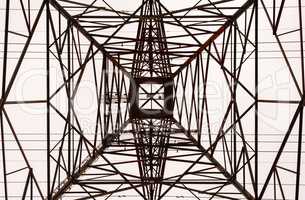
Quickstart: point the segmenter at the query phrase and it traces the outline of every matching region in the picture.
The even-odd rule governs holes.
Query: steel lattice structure
[[[129,1],[130,5],[113,0],[34,0],[2,0],[3,50],[1,76],[0,122],[2,163],[1,170],[1,199],[115,199],[122,198],[155,200],[180,198],[193,199],[247,199],[251,200],[284,199],[305,199],[305,163],[302,163],[303,150],[303,115],[305,95],[304,33],[303,24],[305,3],[301,0],[220,0],[180,1],[147,0]],[[78,105],[89,100],[90,108],[82,110]],[[26,75],[28,71],[33,72],[38,67],[39,76]],[[31,85],[26,84],[31,77],[38,80]],[[275,57],[269,62],[264,56],[269,54]],[[274,79],[273,74],[276,79],[275,85],[267,81]],[[22,98],[14,95],[21,90]],[[279,118],[267,117],[273,113]]]

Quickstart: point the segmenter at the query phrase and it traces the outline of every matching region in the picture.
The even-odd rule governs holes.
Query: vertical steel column
[[[49,51],[50,35],[49,36],[50,28],[49,26],[50,18],[49,2],[47,0],[46,5],[46,85],[47,111],[46,115],[47,121],[47,147],[47,199],[50,200],[51,200],[51,190],[50,192],[51,186],[51,178],[50,167],[51,169],[50,162],[50,115],[50,55]]]
[[[73,99],[71,99],[71,82],[73,79],[71,81],[70,77],[72,76],[71,69],[71,64],[72,66],[71,59],[71,47],[70,28],[70,22],[68,19],[67,24],[67,46],[68,70],[68,80],[69,80],[67,84],[68,100],[68,122],[67,124],[68,128],[68,163],[68,176],[71,176],[71,161],[73,162],[73,160],[71,160],[71,124],[72,124],[71,119],[71,106]]]
[[[299,200],[300,179],[301,173],[300,175],[301,170],[302,148],[302,144],[303,124],[303,116],[304,106],[300,113],[299,122],[299,135],[298,140],[297,167],[296,183],[295,200]],[[305,77],[304,70],[305,65],[304,60],[304,50],[303,29],[302,10],[302,0],[300,0],[298,1],[299,11],[299,17],[300,35],[300,39],[301,61],[302,81],[302,87],[303,97],[305,94],[305,80],[304,75]]]
[[[104,129],[103,138],[107,135],[108,131],[109,111],[110,112],[107,105],[109,103],[109,99],[108,92],[109,91],[108,86],[108,73],[109,73],[107,65],[107,59],[104,53],[103,55],[103,60],[102,65],[104,76],[104,96],[103,94],[104,102],[103,100],[104,108]],[[101,85],[100,87],[102,87]]]
[[[255,54],[255,128],[254,132],[255,136],[255,148],[254,146],[255,154],[255,182],[254,187],[255,199],[258,199],[258,108],[259,110],[258,103],[258,59],[258,15],[258,0],[257,0],[254,2],[255,10]]]
[[[237,82],[238,78],[236,73],[237,67],[237,27],[238,29],[236,20],[233,24],[232,29],[233,27],[233,78],[232,82],[233,82],[232,86],[233,90],[233,98],[232,100],[234,101],[232,105],[233,119],[234,126],[233,127],[233,149],[234,153],[233,158],[233,177],[236,178],[237,170],[237,148],[236,128],[236,123],[235,125],[237,118],[236,120],[237,105],[236,98]]]
[[[5,25],[4,46],[3,61],[2,88],[2,93],[0,101],[4,101],[5,92],[6,88],[6,75],[7,63],[8,43],[9,20],[10,2],[10,0],[7,0],[6,3]],[[7,200],[8,198],[7,184],[7,180],[6,173],[7,175],[6,164],[5,145],[4,129],[2,108],[0,108],[0,118],[1,134],[2,154],[3,176],[4,180],[4,187],[5,199]]]

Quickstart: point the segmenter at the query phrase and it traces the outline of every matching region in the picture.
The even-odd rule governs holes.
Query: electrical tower
[[[148,200],[183,199],[246,199],[250,200],[285,199],[305,199],[305,175],[303,127],[304,123],[303,115],[305,95],[304,24],[304,3],[300,0],[289,1],[257,0],[235,0],[168,1],[162,0],[115,1],[108,0],[7,0],[1,2],[1,22],[3,34],[2,53],[0,115],[1,149],[1,182],[0,199],[78,199],[143,199]]]

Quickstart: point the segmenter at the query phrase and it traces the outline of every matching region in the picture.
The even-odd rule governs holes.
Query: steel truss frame
[[[1,81],[2,89],[0,109],[1,144],[2,148],[3,194],[4,199],[10,199],[14,193],[14,184],[10,181],[17,176],[25,180],[17,186],[23,188],[19,196],[24,199],[108,199],[117,194],[125,196],[128,192],[142,199],[164,199],[173,194],[181,192],[181,196],[190,195],[194,198],[223,199],[300,199],[302,156],[303,113],[305,97],[303,19],[301,0],[296,1],[295,11],[297,28],[289,30],[281,23],[287,6],[287,1],[246,0],[237,5],[225,0],[213,1],[178,10],[170,11],[160,0],[146,0],[132,13],[115,10],[110,5],[102,6],[96,0],[91,3],[63,0],[43,0],[38,11],[32,8],[29,0],[19,0],[19,9],[23,17],[24,31],[12,31],[13,24],[11,0],[6,0],[3,64]],[[265,70],[260,64],[259,16],[265,16],[271,36],[275,41],[297,94],[294,99],[284,100],[275,98],[265,99],[259,95],[259,74]],[[20,138],[22,134],[17,130],[11,107],[24,104],[43,105],[45,110],[45,183],[41,182],[31,162]],[[10,94],[14,89],[18,75],[26,64],[25,60],[40,23],[46,30],[44,41],[45,49],[44,65],[45,75],[44,99],[10,100]],[[259,158],[264,156],[260,149],[260,107],[264,105],[294,105],[294,112],[286,122],[287,128],[270,166],[262,169]],[[141,111],[133,109],[134,96],[132,91],[137,91],[137,83],[165,83],[169,80],[174,83],[165,99],[173,94],[167,107],[171,110],[170,114],[161,112],[156,115],[136,115]],[[79,90],[86,78],[93,81],[95,111],[91,119],[94,123],[94,130],[86,131],[82,124],[82,115],[75,107],[75,100],[85,95]],[[209,105],[210,99],[208,94],[211,78],[220,77],[219,81],[224,83],[226,88],[224,101],[226,105],[216,131],[212,127],[214,122]],[[292,61],[281,38],[293,33],[297,44],[298,62]],[[292,166],[285,167],[285,153],[294,134],[294,130],[297,135],[294,150],[295,159]],[[20,53],[15,63],[9,61],[10,49],[14,42],[11,36],[23,38]],[[9,140],[13,140],[22,164],[16,168],[8,161]],[[135,37],[121,35],[122,30],[133,24],[138,25]],[[181,31],[173,36],[167,33],[168,27],[174,27]],[[60,94],[66,99],[64,105],[55,101]],[[53,85],[55,75],[62,77],[58,86]],[[146,91],[149,100],[156,101],[154,95]],[[293,190],[284,188],[286,183],[292,183]],[[176,166],[181,166],[176,173],[169,171]],[[51,71],[54,66],[59,70],[57,75]],[[265,178],[259,177],[263,170],[266,174]],[[286,174],[291,180],[282,178]],[[58,120],[63,123],[59,129]],[[55,134],[60,128],[61,134]]]

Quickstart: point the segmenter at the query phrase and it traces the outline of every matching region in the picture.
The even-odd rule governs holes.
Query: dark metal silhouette
[[[6,0],[4,45],[0,110],[3,179],[4,199],[10,199],[14,193],[14,184],[10,183],[11,176],[23,177],[21,199],[106,199],[116,194],[125,195],[127,190],[137,198],[151,200],[161,199],[174,194],[179,197],[179,190],[199,200],[203,194],[204,198],[242,199],[285,199],[287,195],[299,200],[300,190],[304,96],[304,51],[302,1],[296,3],[297,29],[283,32],[281,22],[282,14],[288,6],[285,0],[275,4],[265,0],[247,0],[235,2],[226,0],[207,1],[177,10],[168,10],[161,0],[143,0],[141,5],[132,13],[116,10],[102,0],[89,2],[64,0],[43,0],[39,10],[32,9],[27,0],[20,0],[19,9],[24,17],[24,32],[16,32],[9,27],[13,20],[11,1]],[[268,36],[274,38],[300,98],[295,100],[263,99],[259,97],[259,70],[269,66],[260,66],[258,28],[260,15],[264,16],[272,33]],[[41,183],[37,178],[37,172],[29,160],[20,139],[21,135],[15,130],[14,117],[8,107],[20,104],[44,104],[46,111],[46,158],[46,183]],[[39,24],[45,25],[45,58],[41,58],[46,71],[45,80],[46,98],[23,101],[12,101],[9,97],[20,71]],[[287,124],[288,129],[263,180],[259,178],[260,170],[259,158],[264,153],[260,153],[259,106],[268,103],[274,105],[290,104],[296,107],[293,117]],[[216,132],[212,130],[213,118],[208,106],[209,99],[207,93],[209,79],[216,68],[226,84],[229,98],[220,123]],[[95,98],[94,131],[86,131],[82,126],[80,114],[75,107],[75,100],[86,75],[94,84]],[[288,169],[281,163],[293,129],[297,131],[294,169]],[[298,46],[299,66],[294,66],[280,38],[291,33],[295,34],[295,39]],[[8,137],[4,132],[9,132],[21,157],[22,166],[16,170],[8,161]],[[9,35],[17,35],[23,38],[21,53],[15,63],[9,62],[9,47],[14,43]],[[283,188],[287,180],[280,175],[285,172],[294,180],[294,191]],[[51,71],[52,66],[60,70],[61,83],[54,88],[54,75]],[[56,135],[54,130],[60,126],[54,121],[53,114],[64,123],[63,132]],[[63,92],[66,99],[64,108],[53,100]],[[248,65],[252,66],[251,74],[247,74],[246,79],[251,79],[251,86],[241,77]],[[244,121],[249,115],[253,116],[250,125]],[[300,69],[301,79],[294,68]],[[239,105],[241,101],[245,103],[243,109]],[[241,91],[246,97],[240,98]],[[129,36],[125,30],[133,32]]]

